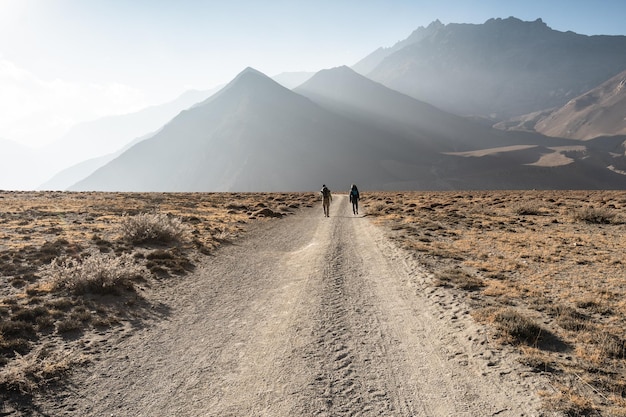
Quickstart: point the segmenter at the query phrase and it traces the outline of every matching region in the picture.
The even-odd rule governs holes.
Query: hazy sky
[[[75,123],[108,115],[125,113],[171,100],[188,89],[207,89],[229,81],[248,65],[270,76],[289,71],[313,71],[343,65],[352,65],[380,46],[388,47],[405,38],[415,29],[438,19],[444,23],[482,23],[492,17],[505,18],[511,16],[530,21],[541,18],[553,29],[591,35],[597,34],[626,35],[626,1],[622,0],[361,0],[255,1],[221,0],[0,0],[0,138],[34,145],[52,141]]]

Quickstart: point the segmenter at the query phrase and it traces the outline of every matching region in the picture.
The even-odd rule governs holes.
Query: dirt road
[[[192,274],[168,290],[161,302],[172,308],[167,317],[118,341],[85,373],[73,378],[73,391],[63,396],[54,410],[42,410],[42,414],[93,416],[522,416],[539,416],[538,382],[532,377],[520,377],[515,359],[491,349],[484,331],[474,324],[460,302],[450,292],[428,286],[428,277],[404,254],[385,239],[382,231],[365,218],[352,215],[346,196],[337,196],[331,207],[331,218],[324,218],[321,207],[307,210],[283,220],[267,222],[253,229],[243,239],[221,249]]]

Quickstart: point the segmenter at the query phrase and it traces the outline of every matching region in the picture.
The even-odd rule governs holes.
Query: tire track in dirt
[[[369,364],[381,355],[376,350],[377,346],[363,343],[363,334],[373,334],[380,335],[380,331],[376,326],[376,322],[362,302],[360,294],[351,289],[352,278],[360,275],[358,262],[353,262],[356,256],[353,252],[353,247],[345,242],[345,232],[341,218],[335,224],[331,236],[329,249],[324,259],[325,265],[321,279],[322,288],[318,315],[319,323],[315,331],[317,339],[312,356],[319,368],[313,385],[318,406],[314,415],[340,416],[349,415],[385,415],[391,411],[391,401],[388,395],[388,389],[380,379],[378,374],[369,372]],[[354,324],[356,314],[359,325]]]
[[[59,396],[60,402],[39,415],[124,416],[335,416],[465,416],[540,416],[525,386],[515,381],[507,386],[497,372],[511,373],[511,368],[484,365],[479,359],[485,348],[475,344],[474,328],[463,328],[462,305],[436,292],[427,297],[418,291],[427,289],[424,274],[400,251],[388,244],[381,232],[365,218],[352,216],[346,196],[336,196],[329,218],[322,217],[321,209],[304,210],[297,216],[260,225],[239,242],[223,248],[188,277],[158,293],[159,303],[171,306],[171,317],[112,342],[101,354],[101,360],[83,374],[73,378],[74,389]]]

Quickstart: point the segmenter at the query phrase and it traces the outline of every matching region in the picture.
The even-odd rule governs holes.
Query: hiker
[[[320,192],[322,196],[324,213],[325,217],[329,217],[329,213],[330,203],[332,201],[332,197],[330,189],[324,184]]]
[[[353,214],[357,215],[358,213],[358,202],[360,198],[359,192],[357,186],[354,184],[352,184],[349,193],[350,202],[352,203]]]

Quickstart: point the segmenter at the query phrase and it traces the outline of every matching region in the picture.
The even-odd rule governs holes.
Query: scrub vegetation
[[[626,319],[626,238],[626,193],[621,191],[482,191],[478,192],[403,192],[365,193],[363,202],[369,216],[375,217],[376,222],[388,228],[391,238],[414,255],[432,274],[432,284],[464,294],[475,319],[490,326],[494,342],[514,345],[523,355],[524,365],[550,378],[552,391],[542,393],[547,408],[563,412],[569,416],[595,415],[626,416],[626,335],[623,330]]]
[[[151,296],[159,287],[184,278],[203,257],[211,255],[215,249],[242,234],[250,223],[293,214],[299,208],[312,205],[318,197],[312,193],[97,193],[35,192],[0,192],[0,399],[27,413],[35,396],[60,384],[73,368],[88,363],[98,351],[98,340],[105,339],[129,326],[139,329],[148,319],[166,316],[168,308]]]

